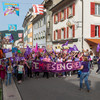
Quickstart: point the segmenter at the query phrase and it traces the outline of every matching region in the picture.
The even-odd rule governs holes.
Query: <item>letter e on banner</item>
[[[61,71],[62,70],[61,65],[62,64],[57,64],[57,71]]]

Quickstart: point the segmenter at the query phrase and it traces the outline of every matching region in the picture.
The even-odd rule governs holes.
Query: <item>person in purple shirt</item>
[[[80,68],[78,69],[82,71],[80,78],[80,91],[83,87],[83,80],[85,80],[85,84],[87,88],[88,93],[90,90],[89,81],[88,83],[89,71],[89,65],[90,65],[87,57],[83,57],[83,61]]]
[[[98,72],[100,69],[100,55],[97,60],[98,64],[98,70],[97,68],[96,74],[98,74]]]

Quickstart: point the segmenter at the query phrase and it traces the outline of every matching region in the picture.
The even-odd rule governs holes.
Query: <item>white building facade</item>
[[[38,43],[38,46],[41,48],[45,46],[46,48],[46,15],[45,14],[43,15],[39,15],[34,18],[32,22],[33,24],[33,47],[37,45],[35,44]]]
[[[99,54],[96,52],[97,46],[97,44],[100,43],[100,0],[83,0],[83,37],[85,41],[83,41],[83,47],[85,48],[92,49],[92,50],[95,54]]]
[[[84,49],[87,50],[85,49],[92,50],[96,55],[96,48],[98,43],[100,43],[100,0],[64,0],[62,1],[51,9],[53,13],[53,33],[52,37],[53,47],[54,49],[56,46],[64,44],[68,39],[69,42],[68,47],[73,47],[73,45],[76,45],[81,52],[83,48]]]

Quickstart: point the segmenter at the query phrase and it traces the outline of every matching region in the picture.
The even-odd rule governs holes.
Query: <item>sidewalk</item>
[[[21,100],[21,98],[16,86],[12,78],[12,84],[7,86],[4,84],[3,85],[3,100]]]

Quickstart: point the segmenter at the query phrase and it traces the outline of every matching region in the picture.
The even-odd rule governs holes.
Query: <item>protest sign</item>
[[[9,53],[5,53],[7,59],[8,58],[12,57],[12,52],[7,52]]]

